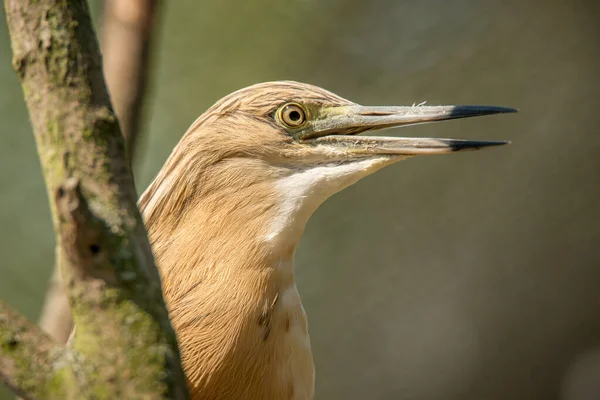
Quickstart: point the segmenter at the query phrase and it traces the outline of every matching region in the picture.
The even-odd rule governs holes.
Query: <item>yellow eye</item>
[[[304,108],[298,104],[294,103],[290,103],[280,108],[279,115],[280,119],[285,125],[289,127],[294,128],[298,127],[302,125],[306,122],[306,112]]]

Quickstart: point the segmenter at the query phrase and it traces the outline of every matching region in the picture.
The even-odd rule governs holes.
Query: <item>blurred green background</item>
[[[137,172],[138,191],[143,191],[191,122],[216,100],[232,91],[260,81],[290,79],[316,84],[365,105],[402,105],[427,100],[429,104],[490,104],[517,107],[521,113],[413,127],[396,132],[401,135],[511,140],[513,145],[487,151],[407,160],[370,177],[330,199],[311,219],[297,253],[297,279],[309,320],[317,373],[317,399],[558,399],[575,400],[600,399],[600,129],[600,25],[600,7],[596,1],[427,0],[416,2],[387,0],[359,1],[187,1],[164,3],[161,27],[153,53],[153,66]],[[0,28],[0,297],[31,318],[37,319],[53,263],[54,240],[44,186],[21,90],[10,63],[10,45],[3,13]],[[101,12],[99,2],[92,3],[97,19]]]

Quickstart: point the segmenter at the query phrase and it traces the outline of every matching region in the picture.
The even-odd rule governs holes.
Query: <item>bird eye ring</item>
[[[291,128],[296,128],[302,126],[306,121],[306,112],[304,108],[298,104],[294,103],[289,103],[280,108],[279,113],[279,118],[283,124]]]

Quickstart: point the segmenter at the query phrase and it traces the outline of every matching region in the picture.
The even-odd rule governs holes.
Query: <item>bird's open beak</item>
[[[517,109],[492,106],[447,106],[367,107],[356,105],[323,108],[309,128],[297,133],[297,139],[316,145],[332,145],[338,148],[342,147],[347,151],[355,154],[374,155],[418,155],[447,153],[456,151],[480,149],[484,147],[502,145],[510,142],[505,141],[479,141],[429,138],[379,137],[372,136],[364,137],[355,136],[356,134],[367,131],[446,120],[504,113],[514,113]]]

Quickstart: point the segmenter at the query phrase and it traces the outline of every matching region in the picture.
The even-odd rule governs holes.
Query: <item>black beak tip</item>
[[[499,109],[498,113],[515,113],[519,112],[519,109],[515,108],[507,107],[497,107],[495,108]]]
[[[477,150],[488,147],[492,147],[504,145],[512,143],[509,141],[482,141],[460,140],[456,140],[451,142],[450,146],[454,151],[473,150]]]
[[[455,106],[451,113],[451,117],[456,118],[465,118],[477,116],[491,115],[496,114],[515,113],[519,111],[518,109],[514,108],[495,106]]]

